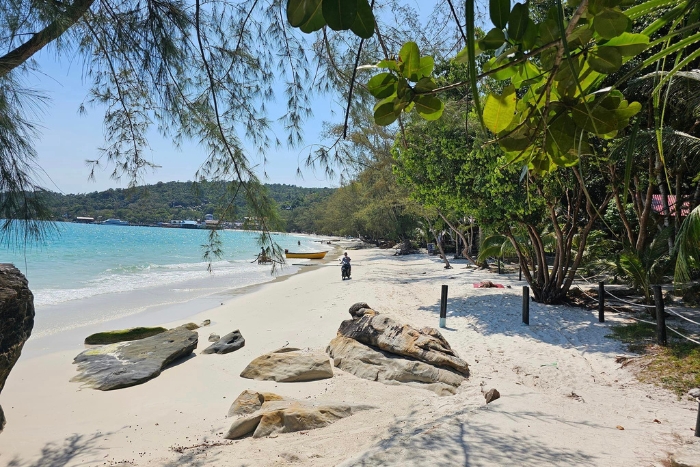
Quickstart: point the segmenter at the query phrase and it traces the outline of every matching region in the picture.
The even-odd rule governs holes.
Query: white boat
[[[108,219],[100,223],[103,225],[113,225],[128,226],[130,222],[126,221],[123,221],[119,219]]]

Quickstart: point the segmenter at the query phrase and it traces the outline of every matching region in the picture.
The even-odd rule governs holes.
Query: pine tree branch
[[[89,9],[96,0],[75,0],[73,4],[66,6],[66,13],[53,21],[42,30],[36,33],[27,41],[6,54],[0,58],[0,79],[29,59],[37,52],[50,43],[59,37],[79,20]]]

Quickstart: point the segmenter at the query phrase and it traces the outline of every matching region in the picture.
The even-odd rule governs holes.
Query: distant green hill
[[[51,207],[57,220],[71,221],[78,217],[92,217],[96,219],[118,218],[132,223],[151,224],[159,222],[168,222],[173,219],[203,219],[206,214],[213,214],[215,219],[220,219],[228,200],[226,183],[220,182],[202,182],[195,185],[191,182],[160,182],[154,185],[149,185],[128,189],[110,189],[105,191],[82,194],[71,194],[47,193]],[[288,231],[306,231],[312,228],[307,214],[312,211],[314,206],[326,200],[336,190],[332,188],[305,188],[283,184],[267,184],[266,186],[272,198],[277,204]],[[234,217],[222,220],[234,221],[247,216],[248,212],[243,196],[239,195],[235,201]]]

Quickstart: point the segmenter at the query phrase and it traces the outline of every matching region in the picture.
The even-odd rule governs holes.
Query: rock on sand
[[[184,325],[157,335],[139,340],[106,345],[86,350],[75,357],[74,361],[79,372],[71,381],[84,383],[89,387],[101,390],[112,390],[141,384],[159,375],[164,367],[176,360],[190,354],[197,347],[198,339],[197,332],[188,330]]]
[[[302,350],[295,348],[282,348],[254,359],[243,371],[240,376],[246,378],[260,380],[269,380],[281,382],[298,382],[325,379],[333,377],[333,369],[328,357],[323,351],[307,350]]]

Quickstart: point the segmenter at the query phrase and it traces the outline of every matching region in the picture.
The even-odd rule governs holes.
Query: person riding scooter
[[[351,272],[351,265],[350,263],[351,259],[345,251],[343,258],[342,256],[340,260],[341,264],[341,276],[344,280],[345,277],[350,278]]]

